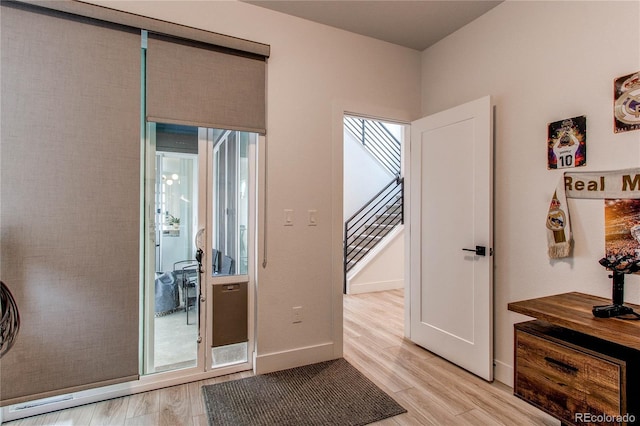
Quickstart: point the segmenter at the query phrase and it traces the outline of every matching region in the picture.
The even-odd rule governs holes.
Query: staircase
[[[391,181],[345,222],[344,237],[344,292],[347,292],[347,274],[398,225],[403,223],[404,187],[404,180],[400,175],[401,154],[400,143],[381,122],[346,116],[344,120],[345,128],[365,146],[381,165],[395,175]]]

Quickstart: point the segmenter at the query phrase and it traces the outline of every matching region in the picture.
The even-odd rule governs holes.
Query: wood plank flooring
[[[407,409],[408,413],[375,423],[379,426],[417,425],[559,425],[557,421],[513,396],[510,388],[497,383],[489,384],[408,341],[403,338],[403,290],[344,296],[344,357]],[[170,426],[204,426],[208,424],[200,389],[202,385],[252,376],[252,372],[245,372],[110,400],[6,423],[10,426],[90,426],[98,425],[129,426],[165,425]]]
[[[557,425],[561,423],[512,395],[511,388],[497,382],[491,384],[471,374],[435,355],[404,339],[403,289],[383,292],[344,296],[344,357],[407,409],[408,413],[376,423],[380,426],[415,425]]]

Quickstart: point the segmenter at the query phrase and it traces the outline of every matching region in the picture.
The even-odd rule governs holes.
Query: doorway
[[[493,313],[492,248],[492,191],[493,185],[492,164],[493,134],[491,98],[486,97],[413,122],[404,126],[407,141],[402,170],[406,175],[406,212],[407,236],[404,242],[406,279],[404,309],[405,337],[488,380],[492,379]],[[344,122],[347,111],[343,110],[343,150],[347,149],[347,139]],[[350,166],[345,157],[343,165],[343,180],[347,180]],[[343,208],[347,205],[348,194],[343,190]],[[458,201],[472,202],[470,206],[460,206]],[[454,258],[459,264],[445,263]],[[429,192],[430,187],[441,192]],[[460,151],[469,155],[460,157]],[[345,229],[342,241],[348,235]]]
[[[344,288],[344,294],[353,294],[404,288],[404,212],[403,147],[408,126],[387,120],[367,118],[348,113],[343,119],[343,190]]]
[[[249,318],[253,269],[250,263],[255,259],[253,252],[255,197],[255,147],[258,135],[252,133],[163,123],[148,123],[145,168],[145,266],[141,370],[143,375],[189,370],[189,374],[200,372],[219,371],[222,375],[251,368],[253,341]]]

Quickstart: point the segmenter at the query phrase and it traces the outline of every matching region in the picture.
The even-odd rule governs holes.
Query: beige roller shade
[[[138,359],[140,159],[140,34],[103,23],[96,25],[93,21],[3,2],[1,8],[0,266],[0,278],[8,285],[16,299],[22,322],[15,345],[0,361],[0,404],[5,405],[135,379],[138,374]]]
[[[147,119],[151,121],[256,132],[262,134],[266,133],[265,94],[266,61],[264,56],[218,48],[204,43],[186,42],[182,40],[154,34],[149,34],[147,53]]]

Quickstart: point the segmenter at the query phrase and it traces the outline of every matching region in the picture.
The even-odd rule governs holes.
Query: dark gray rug
[[[296,368],[202,387],[203,394],[210,425],[270,425],[364,425],[406,412],[397,402],[379,388],[343,358]]]

